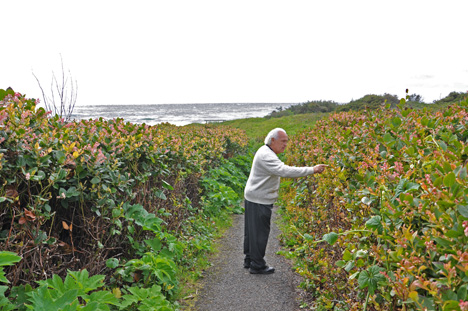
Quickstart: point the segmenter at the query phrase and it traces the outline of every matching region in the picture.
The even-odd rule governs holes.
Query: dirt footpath
[[[276,269],[275,273],[268,275],[251,275],[248,269],[243,268],[243,243],[244,215],[234,215],[233,226],[227,230],[225,235],[220,242],[219,252],[213,260],[213,265],[203,274],[202,287],[197,298],[194,310],[199,311],[235,311],[250,311],[255,310],[278,311],[299,310],[297,299],[299,293],[298,286],[301,278],[292,272],[291,264],[283,257],[275,253],[281,249],[277,237],[280,233],[276,223],[276,206],[273,210],[271,231],[265,258],[268,264]]]

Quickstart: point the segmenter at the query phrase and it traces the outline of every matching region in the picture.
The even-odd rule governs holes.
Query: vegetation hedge
[[[121,119],[107,120],[100,119],[67,122],[36,107],[36,102],[10,90],[0,90],[0,281],[10,285],[0,287],[0,306],[5,310],[13,306],[24,310],[28,305],[36,310],[62,304],[69,310],[108,310],[112,305],[114,309],[143,310],[148,303],[162,310],[171,309],[171,301],[177,288],[176,274],[179,267],[192,265],[193,256],[206,249],[205,240],[196,232],[204,230],[196,218],[211,222],[225,204],[207,208],[204,197],[209,190],[201,184],[208,171],[245,150],[248,141],[243,131],[227,127],[179,127],[167,124],[153,126],[128,123]],[[108,289],[90,299],[92,291],[104,288]],[[232,192],[228,203],[233,203],[237,197]]]
[[[400,101],[396,95],[386,93],[383,95],[368,94],[359,99],[353,100],[348,103],[339,103],[332,101],[325,101],[321,100],[317,101],[310,101],[300,104],[292,105],[285,109],[281,106],[264,118],[278,118],[295,115],[312,113],[316,114],[334,112],[369,110],[380,109],[383,104],[390,104],[390,108],[396,108]],[[454,91],[449,93],[446,97],[436,100],[431,103],[424,103],[422,97],[417,94],[408,95],[406,99],[406,107],[421,109],[425,108],[438,109],[447,105],[463,101],[467,93]]]
[[[465,100],[437,111],[428,109],[416,110],[405,108],[406,99],[402,99],[395,110],[389,106],[374,110],[335,113],[328,118],[318,121],[313,129],[300,133],[293,138],[287,150],[287,164],[297,166],[324,163],[331,165],[323,174],[284,182],[282,190],[282,201],[285,220],[283,240],[289,249],[285,254],[297,259],[297,271],[305,278],[303,285],[314,299],[308,306],[314,310],[468,310],[468,181],[467,172],[468,150],[468,102]]]

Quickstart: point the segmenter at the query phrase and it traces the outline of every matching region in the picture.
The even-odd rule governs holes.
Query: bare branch
[[[70,71],[68,71],[68,75],[65,74],[65,70],[62,55],[60,55],[61,61],[61,67],[62,73],[60,81],[58,80],[54,71],[52,71],[52,76],[50,88],[50,97],[47,97],[37,77],[33,72],[33,74],[42,92],[46,109],[63,118],[67,121],[70,121],[75,105],[76,104],[78,87],[76,80],[74,82]]]
[[[65,113],[65,101],[66,97],[65,90],[66,83],[65,78],[65,73],[63,63],[62,55],[60,55],[61,59],[62,75],[62,82],[60,96],[61,103],[60,109],[61,107],[61,115],[62,117]]]
[[[36,80],[40,89],[41,89],[42,94],[46,111],[52,111],[51,107],[49,105],[47,98],[40,82],[36,75],[35,75],[33,71],[32,73]]]
[[[56,82],[55,73],[52,71],[51,92],[51,99],[53,106],[54,110],[54,114],[58,114],[58,110],[56,104],[55,98],[54,83],[54,79]]]
[[[68,107],[67,116],[67,121],[71,120],[70,119],[76,103],[77,95],[77,91],[78,87],[76,79],[74,85],[72,77],[70,70],[69,72],[70,79],[72,82],[71,81],[70,94],[70,99]],[[76,88],[75,90],[75,86],[76,84]]]

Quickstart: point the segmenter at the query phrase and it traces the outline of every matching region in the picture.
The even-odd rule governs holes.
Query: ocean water
[[[167,122],[176,125],[181,126],[193,123],[203,123],[224,121],[238,119],[260,117],[266,116],[279,107],[287,108],[292,104],[270,103],[230,103],[208,104],[198,103],[196,104],[168,104],[146,105],[101,105],[75,106],[72,116],[73,119],[95,119],[101,117],[105,119],[123,118],[126,121],[134,123],[153,125]]]

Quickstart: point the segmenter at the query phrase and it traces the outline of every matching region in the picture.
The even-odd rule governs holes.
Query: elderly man
[[[244,268],[250,268],[250,274],[269,274],[274,273],[275,269],[266,265],[264,258],[270,230],[270,226],[273,204],[277,200],[280,181],[280,177],[286,177],[290,178],[301,177],[317,173],[322,173],[327,165],[321,164],[311,167],[294,167],[285,165],[276,155],[284,152],[288,142],[288,137],[285,131],[279,127],[269,132],[265,139],[265,145],[259,148],[254,157],[250,174],[245,189],[245,219],[244,242]]]

